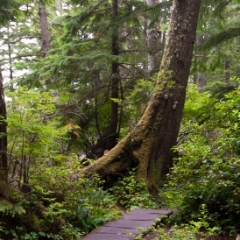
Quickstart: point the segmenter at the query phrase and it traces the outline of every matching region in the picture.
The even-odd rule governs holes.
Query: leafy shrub
[[[240,226],[239,222],[240,214],[240,200],[239,196],[240,192],[240,173],[239,171],[240,161],[238,149],[240,124],[240,111],[239,107],[240,101],[240,89],[237,89],[225,95],[225,98],[217,102],[215,98],[215,104],[200,106],[202,112],[200,116],[207,116],[204,121],[198,122],[199,118],[192,116],[185,117],[183,129],[188,129],[188,133],[185,136],[185,138],[181,144],[175,148],[179,155],[175,160],[175,164],[169,176],[169,184],[165,187],[169,188],[164,195],[171,206],[178,206],[180,211],[176,216],[175,220],[184,221],[194,220],[198,219],[201,206],[205,204],[208,214],[208,221],[214,226],[220,226],[220,232],[229,232],[233,235],[240,231]],[[203,106],[209,106],[205,108],[205,113],[203,110]],[[196,99],[201,98],[200,93]],[[213,100],[208,101],[213,103]]]
[[[64,209],[66,209],[66,213],[64,214],[66,222],[76,227],[81,230],[81,232],[87,233],[104,223],[120,217],[121,213],[118,209],[115,208],[116,204],[116,201],[110,193],[102,189],[101,184],[103,183],[97,175],[93,175],[91,179],[81,177],[72,185],[70,190],[65,198]]]
[[[1,190],[4,196],[6,195],[6,200],[0,202],[0,215],[2,220],[5,224],[0,224],[0,239],[7,239],[76,239],[100,225],[115,218],[120,216],[121,212],[114,207],[116,202],[110,194],[101,187],[102,183],[99,177],[94,176],[90,179],[85,178],[76,174],[82,167],[76,155],[74,154],[66,154],[67,150],[66,137],[68,129],[60,126],[61,120],[57,113],[55,105],[55,100],[52,96],[51,92],[40,92],[22,87],[18,87],[14,93],[7,93],[11,100],[8,104],[8,110],[9,170],[9,179],[16,191],[10,191],[7,186],[5,191]]]
[[[157,231],[161,234],[159,234],[159,239],[179,240],[186,239],[192,240],[203,239],[209,239],[210,236],[215,236],[218,230],[218,227],[211,227],[208,222],[208,213],[205,205],[204,204],[200,207],[198,219],[194,221],[193,220],[186,224],[175,225],[170,228],[171,229],[162,228]],[[163,223],[162,225],[164,227],[165,227]]]
[[[120,217],[121,213],[116,207],[116,202],[112,195],[101,187],[102,182],[98,176],[93,176],[91,179],[80,177],[77,181],[68,183],[68,189],[65,190],[64,194],[54,191],[40,187],[40,185],[33,187],[26,197],[16,204],[12,204],[7,201],[0,201],[0,211],[1,217],[5,225],[0,225],[0,237],[4,239],[62,239],[66,240],[71,239],[76,239],[108,221],[110,221]]]
[[[111,190],[111,191],[117,200],[118,204],[123,207],[129,210],[130,209],[137,207],[148,208],[156,208],[157,206],[153,198],[149,193],[147,190],[147,187],[145,183],[137,181],[135,174],[135,170],[130,170],[128,176],[126,176],[115,185]]]
[[[61,152],[61,147],[66,140],[67,129],[59,127],[60,117],[56,115],[57,110],[55,106],[55,99],[50,92],[40,92],[36,90],[29,90],[25,87],[19,87],[13,92],[6,93],[11,100],[7,103],[8,117],[7,121],[8,127],[8,145],[9,177],[11,181],[17,183],[19,188],[22,184],[28,184],[31,177],[36,174],[37,175],[36,171],[39,169],[38,173],[42,172],[41,170],[54,165]]]

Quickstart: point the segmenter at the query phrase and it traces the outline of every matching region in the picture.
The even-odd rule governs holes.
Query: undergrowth
[[[111,189],[110,190],[119,205],[128,210],[129,210],[140,207],[143,208],[157,208],[159,207],[154,198],[150,194],[147,189],[147,187],[146,183],[137,181],[136,176],[136,172],[134,168],[133,170],[129,170],[128,174],[125,177],[118,181],[118,183]]]

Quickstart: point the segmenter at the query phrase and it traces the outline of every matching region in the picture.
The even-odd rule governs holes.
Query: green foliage
[[[4,214],[5,215],[11,215],[9,216],[13,217],[17,214],[25,214],[26,212],[22,205],[20,204],[22,203],[12,204],[9,202],[5,200],[1,200],[0,203],[0,213]]]
[[[202,45],[201,44],[201,48],[205,50],[217,46],[217,45],[235,37],[239,36],[240,34],[240,28],[229,28],[228,30],[224,31],[223,31],[219,33],[214,36],[211,36],[211,38],[209,38],[207,42]]]
[[[144,63],[146,66],[147,46],[145,43],[143,32],[143,27],[146,19],[153,18],[151,22],[151,26],[159,20],[158,15],[161,8],[169,7],[169,2],[159,4],[154,8],[148,8],[145,2],[136,0],[119,2],[119,8],[118,17],[114,18],[108,13],[111,11],[112,3],[108,1],[69,1],[65,4],[69,6],[65,8],[66,12],[63,16],[58,17],[51,21],[51,49],[48,54],[44,59],[39,59],[30,66],[31,73],[18,80],[23,84],[28,84],[28,86],[39,86],[44,85],[44,87],[58,89],[59,99],[62,116],[66,122],[72,121],[80,126],[82,131],[81,138],[71,138],[70,149],[89,151],[94,144],[98,141],[98,137],[102,135],[108,128],[111,109],[111,85],[112,63],[119,63],[119,70],[121,77],[118,100],[122,101],[129,93],[138,79],[142,78],[148,74],[143,68]],[[121,111],[119,111],[118,126],[124,127],[123,136],[128,127],[134,120],[129,123],[130,114],[132,106],[130,101],[125,101],[121,104]],[[113,55],[111,47],[112,35],[116,28],[120,29],[122,33],[119,32],[119,55]],[[161,11],[164,16],[169,15],[169,11]],[[141,111],[145,108],[143,105]],[[50,79],[55,81],[47,81]]]
[[[189,113],[184,120],[182,128],[182,135],[181,144],[175,148],[179,156],[175,160],[175,164],[169,177],[169,182],[167,186],[170,189],[164,194],[171,206],[179,207],[180,213],[176,215],[175,220],[184,221],[197,220],[203,203],[209,216],[207,220],[212,226],[220,226],[220,232],[230,232],[231,235],[235,235],[240,229],[239,221],[240,213],[239,209],[240,207],[239,195],[240,191],[239,176],[239,167],[240,163],[239,156],[239,145],[240,113],[239,109],[240,99],[240,90],[239,88],[229,93],[225,94],[221,100],[211,100],[207,94],[202,95],[195,92],[189,91],[185,110]],[[193,104],[192,94],[198,102],[196,106],[196,111],[188,111],[189,106]],[[202,110],[196,116],[198,109]],[[198,115],[202,117],[200,122]],[[207,118],[203,117],[205,115],[209,116]]]
[[[94,176],[90,179],[78,176],[80,177],[74,182],[68,182],[64,179],[69,188],[65,189],[60,189],[54,191],[50,191],[46,188],[41,187],[40,184],[33,186],[31,192],[28,193],[26,197],[14,205],[7,201],[1,201],[0,208],[2,218],[6,224],[6,226],[2,225],[0,228],[0,236],[7,240],[7,237],[11,237],[11,239],[38,239],[42,237],[53,239],[63,239],[65,240],[76,239],[108,221],[110,221],[120,217],[121,213],[115,206],[116,202],[112,195],[101,188],[102,182],[98,176]],[[62,182],[61,176],[58,176],[59,181]]]
[[[157,208],[157,205],[153,198],[149,193],[147,190],[147,186],[144,182],[140,182],[136,179],[135,170],[130,170],[128,176],[126,176],[115,185],[111,190],[119,205],[129,210],[132,209],[140,207],[143,208]]]
[[[197,88],[197,85],[193,84],[189,84],[188,86],[187,93],[186,101],[184,107],[184,117],[183,121],[195,120],[195,121],[199,119],[200,118],[204,118],[207,114],[208,116],[208,111],[206,111],[206,105],[210,105],[214,103],[214,99],[212,99],[210,94],[208,92],[204,92],[200,94]],[[185,125],[182,126],[185,127]],[[211,110],[210,108],[209,111]]]
[[[236,17],[239,11],[239,1],[230,0],[216,1],[214,0],[210,2],[208,1],[202,1],[201,13],[199,16],[199,22],[197,34],[197,41],[196,41],[192,67],[192,73],[196,74],[196,78],[198,73],[204,74],[205,80],[207,80],[207,86],[209,90],[215,83],[227,85],[229,75],[234,76],[239,76],[239,70],[238,66],[239,58],[239,54],[235,54],[239,51],[238,43],[239,33],[239,22],[237,17]],[[213,15],[214,17],[214,21],[212,21]]]
[[[106,222],[110,221],[120,216],[121,212],[115,209],[116,202],[112,195],[110,195],[108,191],[103,190],[101,186],[102,182],[99,177],[96,175],[91,177],[91,179],[80,177],[77,182],[72,185],[72,189],[66,195],[64,207],[67,211],[65,214],[65,218],[68,223],[78,227],[82,232],[87,233]]]
[[[12,239],[38,239],[42,237],[53,239],[75,239],[108,221],[120,216],[120,212],[115,207],[115,201],[111,195],[101,187],[102,182],[99,177],[95,176],[89,179],[79,176],[78,180],[73,182],[71,180],[81,168],[78,158],[75,154],[64,155],[67,146],[66,141],[66,135],[69,129],[61,126],[61,119],[57,114],[55,103],[56,99],[52,92],[40,92],[36,90],[29,90],[24,87],[19,87],[13,92],[8,92],[9,101],[7,105],[8,109],[8,134],[10,155],[9,162],[9,180],[17,187],[27,193],[25,197],[17,196],[17,193],[9,193],[7,197],[15,203],[5,201],[1,201],[0,206],[1,215],[7,224],[2,226],[0,236],[4,238],[10,237]]]
[[[59,117],[56,116],[55,98],[51,96],[51,92],[41,92],[34,90],[28,90],[24,87],[20,87],[13,92],[8,92],[7,95],[11,100],[7,103],[8,115],[7,123],[8,125],[8,135],[9,163],[11,176],[14,181],[17,181],[19,186],[23,183],[28,183],[30,176],[38,171],[41,176],[41,171],[47,171],[46,165],[57,165],[53,163],[57,161],[58,155],[61,150],[61,146],[66,138],[67,129],[60,128],[59,123]]]
[[[172,226],[170,230],[168,231],[163,230],[165,229],[161,229],[159,230],[160,236],[159,234],[159,239],[166,239],[173,240],[190,239],[194,240],[201,239],[199,240],[207,239],[211,236],[215,235],[218,231],[218,227],[211,227],[208,222],[208,213],[205,205],[203,204],[202,204],[199,211],[199,215],[197,220],[193,221],[191,221],[187,224],[176,225]]]
[[[9,21],[12,20],[16,19],[16,18],[19,13],[20,12],[18,8],[20,4],[17,0],[1,0],[0,15],[0,24],[4,24]]]
[[[210,227],[210,226],[207,220],[208,220],[208,214],[205,205],[202,205],[200,210],[200,214],[197,220],[195,221],[191,221],[187,224],[180,224],[171,226],[171,228],[168,227],[169,217],[157,218],[154,225],[158,227],[150,226],[148,229],[136,228],[142,232],[141,233],[132,239],[136,240],[145,239],[145,236],[149,234],[149,233],[153,233],[156,237],[153,239],[164,240],[166,239],[171,240],[181,240],[185,239],[190,240],[195,240],[212,239],[212,237],[215,239],[214,237],[219,229],[216,227]]]
[[[122,132],[126,134],[130,131],[131,131],[142,115],[145,110],[147,106],[147,103],[150,97],[151,93],[154,88],[155,80],[154,78],[151,78],[147,80],[143,79],[138,79],[135,83],[132,89],[124,101],[122,101],[122,105],[124,109],[125,109],[123,118],[126,123],[128,124],[126,128],[126,130],[122,127]]]

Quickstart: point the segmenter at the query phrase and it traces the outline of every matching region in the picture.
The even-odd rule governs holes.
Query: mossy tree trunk
[[[111,176],[117,176],[126,170],[127,167],[137,166],[137,176],[147,182],[150,191],[155,195],[158,191],[160,182],[172,165],[172,148],[176,143],[177,138],[182,117],[187,85],[196,33],[197,23],[201,0],[174,0],[173,5],[170,26],[168,32],[168,39],[165,46],[163,57],[155,88],[153,92],[147,108],[144,114],[132,132],[125,138],[119,142],[117,146],[93,164],[83,169],[82,172],[87,175],[97,173],[111,180]]]

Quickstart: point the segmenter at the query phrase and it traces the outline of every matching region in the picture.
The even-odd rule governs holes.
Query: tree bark
[[[48,26],[47,15],[46,8],[41,4],[39,4],[39,11],[40,25],[41,33],[42,47],[43,57],[45,57],[47,53],[51,48],[50,41],[50,35]]]
[[[1,66],[0,67],[0,121],[1,119],[0,126],[0,182],[2,181],[7,182],[8,167],[7,152],[7,129],[6,116],[7,118],[6,109],[5,98],[3,84],[3,80]]]
[[[140,180],[146,181],[151,193],[157,194],[162,179],[169,170],[172,165],[172,148],[176,143],[182,116],[185,99],[187,85],[196,33],[197,23],[201,0],[174,0],[173,5],[170,26],[167,34],[168,38],[166,42],[162,61],[155,88],[153,92],[147,108],[144,114],[132,132],[125,138],[118,143],[117,146],[93,164],[83,169],[81,172],[87,176],[96,173],[111,180],[111,177],[118,176],[129,167],[137,166],[137,175]]]

